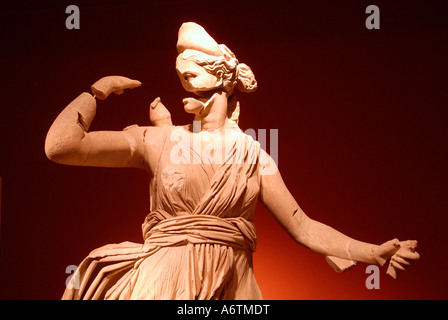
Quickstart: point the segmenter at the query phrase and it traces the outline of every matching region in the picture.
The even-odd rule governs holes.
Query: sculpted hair
[[[249,66],[243,63],[239,63],[234,54],[224,45],[219,45],[222,52],[223,52],[223,56],[214,56],[206,54],[202,52],[189,49],[185,50],[182,54],[182,58],[186,60],[191,60],[204,68],[209,73],[222,78],[222,87],[229,94],[228,105],[228,117],[234,127],[238,127],[238,122],[240,111],[240,105],[234,90],[247,93],[254,92],[257,88],[257,83],[254,74]]]

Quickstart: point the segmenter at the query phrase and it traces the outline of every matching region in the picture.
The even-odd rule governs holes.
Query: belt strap
[[[254,252],[256,248],[257,237],[256,230],[254,223],[241,217],[231,218],[222,218],[214,216],[204,215],[188,215],[188,214],[167,218],[155,223],[154,217],[167,216],[155,213],[148,218],[143,225],[143,230],[145,242],[145,246],[149,245],[160,246],[164,247],[169,246],[183,245],[188,243],[199,244],[219,244],[247,250]]]

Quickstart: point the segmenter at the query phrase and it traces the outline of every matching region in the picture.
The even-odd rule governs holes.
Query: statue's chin
[[[204,103],[203,103],[199,100],[192,98],[187,98],[183,100],[184,106],[184,110],[188,113],[196,114],[196,115],[200,114],[204,107]]]
[[[189,91],[193,93],[198,97],[196,98],[186,98],[183,100],[184,106],[184,110],[188,113],[199,115],[204,111],[206,107],[210,102],[213,98],[216,93],[224,91],[220,88],[215,88],[211,90],[197,91]]]

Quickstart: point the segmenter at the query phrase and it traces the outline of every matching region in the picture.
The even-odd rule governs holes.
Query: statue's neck
[[[201,113],[196,115],[195,121],[201,121],[201,130],[218,130],[222,132],[229,127],[227,116],[227,96],[226,92],[222,91],[217,93],[211,97],[209,103],[205,102],[207,106]]]

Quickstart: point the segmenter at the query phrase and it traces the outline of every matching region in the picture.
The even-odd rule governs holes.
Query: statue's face
[[[217,76],[211,74],[204,68],[192,60],[185,60],[181,54],[177,57],[176,64],[176,69],[179,77],[181,81],[182,85],[186,91],[194,93],[200,96],[204,96],[208,92],[221,86],[222,82]]]

